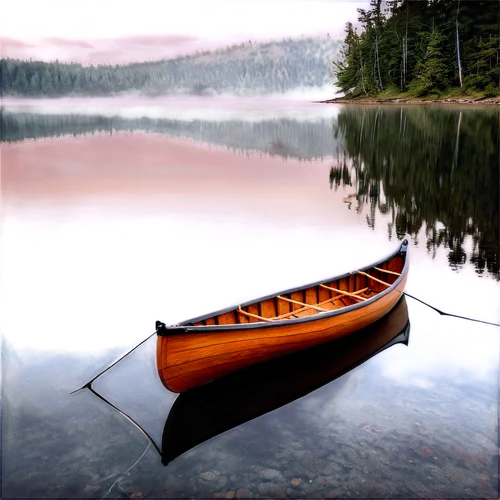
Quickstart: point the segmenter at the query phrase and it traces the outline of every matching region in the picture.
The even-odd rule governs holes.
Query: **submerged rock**
[[[307,457],[302,460],[302,464],[308,471],[312,472],[316,472],[318,469],[312,460],[308,457]]]
[[[282,474],[277,470],[273,469],[259,469],[258,472],[259,478],[270,481],[271,480],[277,481],[284,480],[284,478]]]
[[[332,489],[334,490],[329,490],[325,493],[324,497],[327,498],[335,498],[342,497],[343,495],[343,490],[339,489]]]
[[[270,497],[274,498],[281,497],[285,497],[286,495],[285,490],[280,486],[271,482],[264,482],[259,485],[258,490],[261,495],[268,498]]]
[[[252,492],[244,488],[241,488],[236,491],[236,498],[239,499],[250,498],[254,498],[254,496]]]
[[[209,482],[214,480],[216,479],[220,476],[220,472],[216,471],[208,471],[200,473],[200,477],[205,481]]]
[[[164,482],[162,490],[166,496],[174,497],[181,495],[184,489],[184,482],[179,478],[173,477],[171,476]]]

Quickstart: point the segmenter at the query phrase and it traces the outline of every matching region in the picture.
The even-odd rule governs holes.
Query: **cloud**
[[[3,33],[2,56],[28,58],[45,60],[78,61],[87,64],[91,62],[112,64],[170,57],[199,50],[207,50],[248,40],[259,41],[289,37],[323,35],[342,36],[346,21],[356,19],[356,7],[366,7],[367,2],[343,2],[339,1],[319,2],[281,2],[273,3],[251,2],[220,2],[188,1],[189,9],[161,9],[161,15],[143,18],[125,17],[50,17],[47,25],[10,25],[1,20],[0,27]]]
[[[86,64],[113,64],[153,60],[172,57],[206,48],[215,48],[215,46],[203,47],[203,41],[193,36],[183,35],[138,35],[121,37],[113,39],[71,39],[60,37],[45,37],[29,43],[20,39],[6,38],[2,40],[2,56],[10,58],[41,60],[47,61],[56,60],[63,62],[71,62],[76,61]]]

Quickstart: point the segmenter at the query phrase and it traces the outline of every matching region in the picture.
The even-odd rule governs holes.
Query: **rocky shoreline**
[[[457,98],[453,97],[436,99],[414,98],[372,98],[348,99],[341,97],[318,102],[328,104],[332,103],[351,104],[376,105],[385,104],[415,104],[419,105],[430,104],[464,104],[487,105],[500,105],[500,97],[493,97],[489,98],[483,97],[476,98],[472,97],[463,97]]]

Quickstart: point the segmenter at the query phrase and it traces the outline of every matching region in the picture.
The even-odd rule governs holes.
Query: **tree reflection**
[[[331,155],[335,148],[331,133],[332,119],[308,120],[282,117],[258,120],[233,119],[229,120],[209,119],[155,118],[144,116],[134,118],[125,117],[119,114],[112,116],[70,113],[66,114],[50,113],[45,114],[37,113],[11,111],[5,108],[0,108],[0,142],[11,142],[52,137],[76,136],[100,133],[111,134],[118,132],[134,132],[138,131],[188,139],[222,146],[234,151],[245,153],[255,151],[266,155],[297,159],[306,161]]]
[[[366,209],[367,225],[374,227],[377,213],[388,214],[390,219],[388,226],[389,234],[403,235],[410,234],[414,239],[422,229],[425,233],[427,249],[434,254],[438,247],[443,246],[449,249],[448,261],[453,268],[460,268],[468,259],[480,275],[486,270],[500,280],[499,263],[499,131],[500,113],[498,109],[476,108],[459,109],[430,106],[411,107],[343,108],[333,129],[334,136],[338,140],[342,156],[330,172],[330,187],[336,189],[340,186],[353,185],[356,190],[359,213]],[[466,236],[472,238],[472,249],[466,250]]]

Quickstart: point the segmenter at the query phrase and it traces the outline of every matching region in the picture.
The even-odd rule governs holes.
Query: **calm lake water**
[[[155,446],[125,418],[87,389],[70,395],[120,355],[153,333],[155,320],[172,323],[259,296],[351,270],[386,256],[406,234],[411,240],[411,264],[407,292],[448,313],[499,323],[499,110],[485,107],[362,107],[318,104],[282,99],[138,98],[4,102],[2,110],[1,244],[2,414],[2,498],[267,498],[271,497],[434,498],[498,498],[499,427],[499,327],[441,315],[411,298],[406,299],[409,329],[394,321],[380,327],[377,335],[398,336],[393,344],[359,365],[372,354],[359,336],[351,345],[327,347],[315,357],[296,357],[190,395],[177,396],[164,389],[156,374],[154,337],[96,381],[93,388],[136,420],[165,454],[176,440],[184,440],[186,451],[164,466]],[[195,434],[223,421],[231,422],[223,432],[197,444]]]

